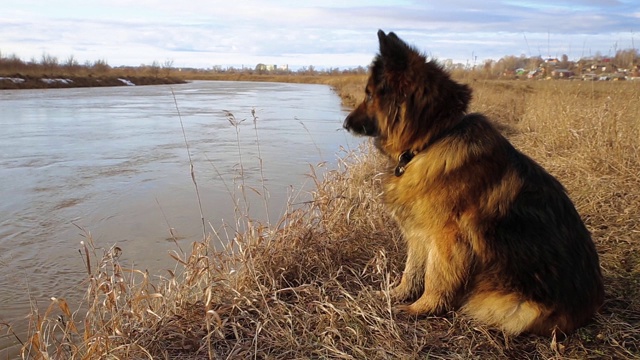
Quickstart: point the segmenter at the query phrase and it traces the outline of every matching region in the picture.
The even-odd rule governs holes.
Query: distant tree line
[[[312,65],[302,67],[294,71],[287,66],[281,67],[259,64],[254,67],[230,67],[214,66],[208,69],[190,68],[174,68],[174,60],[154,61],[149,65],[111,67],[106,60],[86,61],[82,64],[72,55],[63,60],[48,54],[43,54],[40,59],[32,58],[26,62],[14,54],[6,55],[0,52],[0,76],[28,75],[34,76],[148,76],[157,78],[173,76],[207,74],[241,74],[260,75],[264,74],[277,75],[320,75],[365,74],[369,69],[364,66],[342,69],[336,67],[320,69]],[[539,68],[549,72],[549,67],[567,69],[579,72],[589,71],[585,65],[592,63],[596,64],[605,61],[612,64],[618,69],[626,69],[637,72],[640,64],[640,54],[637,49],[617,50],[615,55],[608,58],[597,52],[594,56],[571,62],[566,54],[557,59],[542,58],[541,56],[527,57],[523,55],[519,56],[505,56],[497,61],[490,59],[477,64],[461,63],[454,63],[450,60],[440,60],[441,64],[454,75],[478,78],[490,78],[513,77],[517,70],[533,71]]]
[[[442,62],[444,67],[452,73],[471,75],[475,77],[490,78],[510,77],[515,76],[518,69],[529,71],[540,69],[544,72],[550,73],[550,69],[565,69],[573,71],[579,74],[590,71],[590,66],[585,65],[600,64],[605,63],[610,64],[612,68],[633,72],[637,72],[640,64],[640,52],[636,49],[617,50],[615,55],[611,57],[607,57],[598,52],[593,56],[582,58],[576,61],[571,61],[566,54],[561,55],[560,58],[544,58],[540,56],[527,57],[523,55],[519,56],[505,56],[497,61],[490,59],[484,61],[479,64],[474,65],[458,63],[454,63],[450,60],[446,60]]]
[[[61,61],[57,57],[47,54],[43,54],[40,59],[32,58],[26,62],[14,54],[6,55],[0,52],[0,76],[28,75],[49,77],[58,76],[106,76],[113,75],[134,76],[168,77],[172,75],[173,65],[173,60],[167,60],[161,63],[157,61],[153,61],[150,65],[142,64],[137,67],[111,67],[106,60],[86,61],[82,64],[72,55]]]

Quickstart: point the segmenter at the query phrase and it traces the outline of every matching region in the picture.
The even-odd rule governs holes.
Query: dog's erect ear
[[[383,41],[385,40],[387,36],[383,30],[379,29],[377,33],[379,40],[379,41],[382,46]]]
[[[380,55],[386,69],[394,71],[403,71],[408,67],[409,57],[412,51],[412,48],[399,38],[395,33],[391,32],[387,35],[382,30],[378,30],[378,34],[380,50]]]

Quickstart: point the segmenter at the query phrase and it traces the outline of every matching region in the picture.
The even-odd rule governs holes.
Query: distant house
[[[551,76],[554,78],[561,79],[568,79],[574,76],[575,74],[574,72],[567,69],[555,69],[551,72]]]
[[[523,68],[518,68],[514,70],[512,70],[508,69],[503,71],[502,76],[505,77],[512,77],[519,78],[524,77],[527,75],[527,71]]]
[[[260,63],[256,65],[255,70],[257,72],[265,72],[284,71],[286,72],[290,70],[289,69],[288,64],[279,66],[275,64],[266,64]]]
[[[539,67],[538,69],[532,70],[527,74],[527,78],[532,79],[542,74],[542,71]]]
[[[590,69],[593,71],[601,73],[609,73],[614,72],[617,70],[617,66],[616,66],[612,63],[609,61],[602,61],[604,62],[600,62],[591,64]]]
[[[256,65],[255,70],[255,71],[260,72],[269,72],[274,71],[278,68],[277,65],[271,64],[266,64],[260,63]]]

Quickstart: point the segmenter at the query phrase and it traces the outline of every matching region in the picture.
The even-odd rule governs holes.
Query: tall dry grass
[[[605,279],[606,303],[594,322],[562,341],[534,336],[509,337],[452,312],[442,316],[416,317],[393,314],[390,300],[376,296],[375,291],[388,288],[399,279],[404,260],[404,245],[393,222],[387,217],[380,196],[380,175],[385,163],[369,145],[341,157],[337,168],[320,176],[310,172],[316,183],[312,203],[290,212],[271,228],[243,217],[246,232],[234,232],[231,227],[211,232],[206,240],[194,243],[188,253],[173,252],[178,266],[160,281],[151,281],[148,273],[123,267],[119,262],[120,248],[100,248],[88,237],[83,250],[87,265],[87,289],[84,308],[73,313],[62,299],[55,299],[46,314],[32,313],[32,335],[23,348],[23,358],[61,359],[126,358],[218,359],[229,358],[332,358],[355,359],[417,358],[453,359],[522,358],[540,359],[565,358],[631,359],[640,357],[640,204],[639,111],[640,88],[630,83],[515,82],[476,82],[473,109],[493,116],[517,147],[537,160],[564,183],[592,233],[600,254]],[[346,100],[361,98],[364,76],[332,83]],[[226,252],[212,252],[212,242],[226,243]]]

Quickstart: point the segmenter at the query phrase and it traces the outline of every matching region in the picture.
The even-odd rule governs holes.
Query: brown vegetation
[[[173,74],[170,68],[162,67],[155,62],[149,66],[142,66],[134,68],[112,68],[106,61],[100,60],[93,63],[86,63],[82,66],[72,57],[61,63],[54,57],[45,54],[40,61],[33,60],[26,63],[16,56],[4,56],[0,55],[0,89],[31,89],[54,88],[114,86],[124,86],[130,83],[137,85],[152,85],[185,83],[184,79]]]
[[[124,86],[128,82],[138,85],[178,84],[193,80],[248,81],[302,83],[325,83],[333,81],[339,74],[341,79],[364,74],[366,70],[361,67],[349,70],[329,69],[318,71],[312,67],[305,67],[294,72],[289,70],[265,71],[246,68],[240,69],[231,68],[206,70],[193,68],[183,69],[177,69],[173,67],[173,61],[166,61],[161,64],[155,61],[150,65],[112,67],[104,60],[99,60],[92,63],[86,62],[82,65],[72,56],[61,63],[57,58],[47,54],[43,54],[41,59],[32,59],[28,61],[24,61],[15,55],[6,56],[0,53],[0,89],[29,89],[108,86]]]
[[[124,77],[116,76],[80,77],[76,76],[60,77],[51,77],[41,76],[37,77],[19,74],[15,74],[7,79],[0,79],[0,89],[33,89],[56,88],[87,87],[120,86],[125,86],[129,84],[133,84],[137,86],[144,85],[180,84],[186,81],[174,77],[168,78],[141,76],[128,76]],[[16,82],[9,79],[22,79],[22,81]]]
[[[102,249],[87,238],[87,278],[86,309],[72,313],[64,300],[55,299],[46,313],[31,313],[32,332],[22,351],[25,358],[160,358],[197,359],[238,358],[342,358],[346,359],[423,358],[463,359],[472,358],[575,358],[628,359],[640,357],[640,190],[640,102],[640,90],[634,83],[530,82],[482,81],[470,83],[475,92],[472,110],[484,112],[498,122],[514,144],[542,164],[564,183],[593,236],[601,259],[606,293],[605,304],[594,322],[561,341],[539,336],[508,337],[453,312],[441,317],[418,317],[394,315],[389,300],[373,295],[376,290],[387,289],[399,280],[406,250],[397,230],[386,214],[380,200],[380,160],[371,146],[343,156],[337,170],[327,172],[322,179],[312,174],[317,183],[312,203],[284,216],[277,227],[267,228],[246,218],[237,219],[249,230],[235,233],[233,225],[213,232],[208,240],[194,244],[188,253],[174,252],[178,268],[161,281],[152,281],[147,273],[122,267],[118,259],[121,248]],[[327,79],[348,102],[363,97],[364,76]],[[211,243],[219,241],[227,245],[226,252],[213,252]]]

